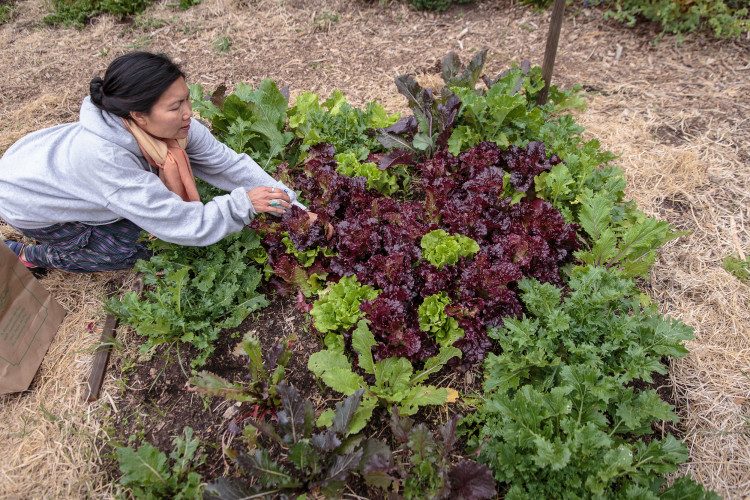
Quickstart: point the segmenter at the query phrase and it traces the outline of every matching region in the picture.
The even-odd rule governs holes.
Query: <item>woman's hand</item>
[[[334,233],[334,228],[332,224],[328,223],[326,226],[326,235],[327,239],[331,239]],[[309,219],[311,224],[315,224],[314,223],[317,219],[317,214],[313,212],[308,212]]]
[[[291,199],[283,190],[273,187],[259,187],[246,192],[256,213],[265,213],[263,212],[282,214],[286,211],[285,209],[291,208]]]

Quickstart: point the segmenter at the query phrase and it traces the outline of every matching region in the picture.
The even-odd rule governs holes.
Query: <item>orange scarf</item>
[[[200,201],[193,172],[187,155],[184,149],[187,143],[187,139],[169,139],[163,140],[150,135],[136,124],[133,120],[123,118],[126,129],[134,136],[139,147],[150,165],[159,168],[159,177],[168,189],[178,195],[185,201]]]

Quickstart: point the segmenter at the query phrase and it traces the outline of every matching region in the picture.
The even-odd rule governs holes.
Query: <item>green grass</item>
[[[145,28],[166,24],[166,20],[150,17],[143,20],[141,14],[152,5],[152,0],[48,0],[46,4],[50,14],[43,19],[43,23],[54,26],[82,28],[94,17],[100,14],[108,13],[123,19],[130,16],[137,16],[136,23],[140,24]],[[186,10],[192,6],[199,4],[201,0],[179,0],[179,2],[172,5],[182,10]]]
[[[6,3],[0,3],[0,24],[4,24],[9,22],[12,20],[15,10],[16,6],[15,2],[8,2]]]

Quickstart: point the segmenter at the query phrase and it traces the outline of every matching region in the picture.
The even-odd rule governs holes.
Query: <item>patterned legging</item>
[[[24,256],[31,265],[47,268],[54,268],[74,272],[108,271],[132,268],[138,259],[149,259],[152,254],[145,244],[136,242],[141,233],[141,228],[125,218],[113,223],[102,225],[88,225],[81,223],[61,223],[38,229],[14,228],[39,244],[26,246]]]

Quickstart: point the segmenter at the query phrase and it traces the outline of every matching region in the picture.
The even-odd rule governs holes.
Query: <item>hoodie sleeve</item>
[[[130,220],[146,231],[165,241],[188,246],[204,246],[212,244],[233,233],[242,230],[250,221],[255,213],[244,188],[238,188],[226,195],[216,197],[205,205],[201,202],[186,202],[166,188],[158,176],[149,172],[142,171],[134,175],[132,171],[128,182],[123,183],[106,197],[106,207],[119,216]]]
[[[210,245],[235,232],[239,231],[252,220],[256,212],[247,194],[253,188],[264,186],[285,190],[294,204],[306,210],[306,207],[298,202],[295,192],[269,175],[246,154],[239,154],[216,139],[206,126],[193,119],[186,151],[190,159],[194,174],[201,179],[230,193],[215,198],[206,204],[199,202],[186,202],[166,188],[156,174],[143,171],[122,184],[107,198],[108,208],[119,215],[133,221],[144,230],[165,241],[183,245],[196,246]]]
[[[256,214],[244,187],[237,187],[228,194],[216,197],[208,203],[183,201],[178,195],[168,190],[156,174],[146,170],[138,156],[115,145],[110,145],[92,152],[81,150],[81,155],[96,154],[88,164],[96,164],[97,168],[86,169],[85,177],[74,181],[88,190],[87,196],[94,202],[101,202],[106,208],[117,216],[129,219],[144,230],[165,241],[188,246],[204,246],[212,244],[233,233],[242,230]]]
[[[247,192],[254,188],[263,186],[274,187],[286,191],[293,203],[304,209],[304,205],[297,202],[297,196],[294,191],[272,177],[266,172],[247,154],[239,154],[216,139],[206,126],[194,119],[191,123],[190,135],[186,149],[195,175],[201,179],[216,187],[231,192],[241,187]]]

